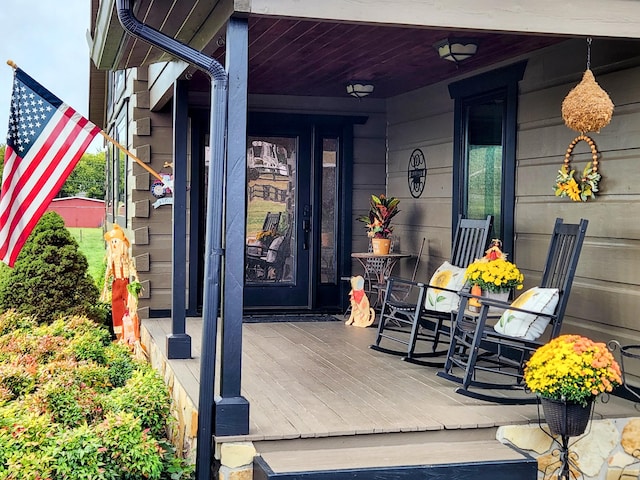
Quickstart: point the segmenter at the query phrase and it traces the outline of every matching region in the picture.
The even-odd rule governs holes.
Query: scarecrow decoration
[[[375,317],[375,313],[374,309],[370,307],[370,302],[364,290],[364,286],[365,282],[363,276],[355,276],[351,278],[351,286],[352,288],[349,294],[351,307],[351,313],[349,318],[345,323],[348,325],[352,325],[360,327],[368,327],[373,324]]]
[[[571,90],[562,103],[562,116],[566,125],[570,128],[580,133],[570,144],[566,152],[563,165],[558,173],[555,186],[555,196],[567,197],[576,202],[585,202],[590,198],[595,198],[595,193],[599,191],[598,186],[601,176],[598,171],[599,155],[594,141],[585,133],[598,131],[610,123],[613,113],[614,105],[606,91],[598,85],[590,68],[590,52],[591,38],[588,38],[587,68],[580,83]],[[590,147],[592,159],[576,177],[576,171],[571,166],[571,159],[575,145],[581,141],[585,141]]]
[[[107,266],[105,276],[105,281],[101,297],[101,301],[108,301],[109,293],[108,284],[111,280],[110,290],[111,294],[112,316],[113,329],[117,339],[131,345],[139,344],[140,338],[140,324],[137,312],[138,296],[141,290],[141,286],[133,260],[129,253],[130,244],[121,227],[117,224],[103,236],[107,242]]]

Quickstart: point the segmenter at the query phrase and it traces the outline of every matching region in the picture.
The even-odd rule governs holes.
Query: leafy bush
[[[94,306],[98,300],[99,292],[93,280],[88,273],[88,265],[86,257],[78,250],[78,245],[64,225],[62,217],[53,211],[43,215],[26,242],[16,261],[14,268],[8,272],[4,272],[0,281],[0,312],[14,309],[19,312],[34,316],[39,322],[48,322],[62,314],[85,314],[101,321]]]
[[[112,387],[116,388],[124,386],[126,382],[130,379],[136,366],[132,358],[129,350],[127,346],[121,343],[112,343],[105,349],[105,357],[107,360],[109,379],[111,383]]]
[[[143,428],[149,429],[152,434],[158,437],[163,436],[170,417],[169,404],[166,400],[169,394],[165,384],[152,367],[146,363],[133,373],[132,378],[122,387],[111,392],[114,408],[123,411],[130,412],[140,419]]]
[[[95,429],[91,428],[85,423],[71,430],[64,431],[58,436],[59,442],[53,452],[55,460],[51,468],[56,474],[55,478],[74,479],[118,479],[116,472],[106,470],[105,453],[105,448]]]
[[[121,472],[120,478],[124,480],[138,480],[142,478],[159,479],[161,475],[162,464],[161,451],[157,440],[150,435],[147,430],[143,430],[140,420],[130,413],[123,412],[118,414],[109,413],[101,424],[97,425],[97,432],[100,437],[104,446],[109,454],[107,461],[109,470]]]
[[[93,479],[116,480],[150,479],[165,480],[185,480],[193,477],[194,467],[178,457],[164,436],[167,423],[171,420],[169,395],[160,375],[147,364],[133,359],[127,346],[109,341],[105,329],[82,317],[62,317],[50,323],[36,326],[13,311],[0,315],[0,325],[12,324],[25,327],[0,336],[0,453],[0,479],[25,480],[50,479],[80,480]]]

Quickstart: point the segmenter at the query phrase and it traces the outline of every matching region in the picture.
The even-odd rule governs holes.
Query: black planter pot
[[[582,435],[585,431],[591,416],[592,406],[593,401],[591,399],[586,406],[576,403],[549,399],[541,397],[540,399],[542,406],[545,419],[552,434],[564,436],[577,436]]]

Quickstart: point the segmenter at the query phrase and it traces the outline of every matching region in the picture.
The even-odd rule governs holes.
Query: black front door
[[[287,116],[251,115],[247,143],[247,209],[245,271],[245,307],[248,311],[275,310],[338,311],[342,302],[343,287],[340,283],[340,274],[343,269],[341,254],[345,237],[344,226],[347,222],[344,195],[344,137],[341,125],[334,125],[326,119],[320,122],[310,117]]]

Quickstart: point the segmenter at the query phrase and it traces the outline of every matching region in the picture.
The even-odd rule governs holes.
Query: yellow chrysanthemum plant
[[[469,284],[479,286],[483,291],[498,292],[513,289],[522,289],[524,277],[515,264],[506,260],[506,256],[500,249],[501,241],[494,239],[490,248],[486,251],[486,255],[480,259],[476,260],[467,267],[465,274],[465,279]]]
[[[598,343],[580,335],[569,334],[559,336],[537,349],[526,364],[524,372],[524,381],[530,391],[548,399],[579,404],[586,406],[602,393],[610,393],[616,387],[622,384],[621,369],[611,352],[604,343]]]

